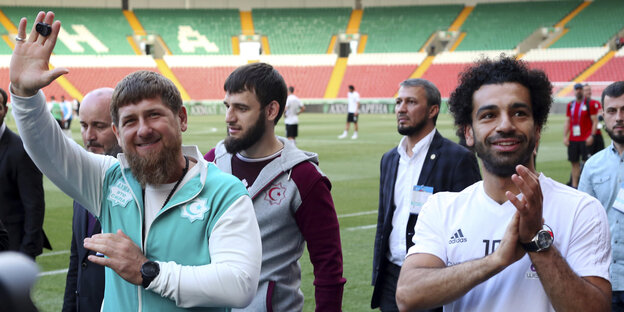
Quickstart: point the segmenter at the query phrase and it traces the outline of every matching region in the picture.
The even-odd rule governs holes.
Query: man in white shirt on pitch
[[[288,89],[288,96],[286,102],[284,113],[284,120],[286,127],[286,137],[295,144],[298,134],[298,121],[299,123],[298,115],[305,111],[305,107],[301,101],[294,93],[295,88],[291,85]]]
[[[342,139],[347,137],[350,126],[350,122],[354,124],[354,132],[350,139],[358,139],[358,120],[360,104],[360,95],[355,89],[353,85],[349,85],[348,100],[348,114],[345,129],[343,133],[337,138]]]

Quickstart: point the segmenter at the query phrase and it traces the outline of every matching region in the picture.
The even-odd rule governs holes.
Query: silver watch
[[[551,247],[554,241],[554,235],[552,229],[548,225],[544,224],[541,230],[540,229],[530,242],[526,243],[521,243],[521,244],[525,251],[530,252],[538,252],[546,250]]]

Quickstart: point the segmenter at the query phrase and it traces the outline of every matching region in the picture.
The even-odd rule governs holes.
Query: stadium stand
[[[9,67],[11,55],[0,55],[0,87],[8,92],[9,84],[10,83],[9,76]],[[42,89],[47,98],[53,95],[58,99],[62,95],[66,97],[67,99],[71,99],[71,97],[55,80],[53,83]],[[10,97],[9,99],[10,103]]]
[[[343,79],[338,95],[338,97],[346,97],[349,85],[354,85],[362,97],[379,98],[383,98],[394,97],[398,89],[399,82],[409,78],[426,56],[426,53],[386,53],[380,54],[368,53],[351,55],[347,61],[348,66]]]
[[[439,30],[446,30],[461,11],[464,6],[458,5],[440,5],[430,6],[421,6],[381,7],[369,7],[365,8],[360,26],[360,33],[368,35],[365,51],[365,53],[410,52],[419,52],[422,47],[433,33]]]
[[[541,69],[546,72],[550,80],[555,84],[571,81],[584,70],[603,56],[609,50],[606,48],[594,47],[596,48],[568,48],[534,49],[528,52],[522,59],[529,62],[531,68]]]
[[[101,87],[115,87],[117,83],[127,75],[138,70],[146,70],[157,71],[156,65],[150,56],[139,56],[135,55],[121,56],[88,56],[90,55],[81,56],[53,55],[50,60],[51,64],[57,67],[66,67],[70,71],[65,76],[83,95],[94,89]]]
[[[134,53],[125,36],[131,36],[133,32],[120,9],[90,8],[64,8],[18,7],[2,7],[4,12],[14,25],[18,25],[20,18],[34,16],[41,10],[54,11],[57,19],[62,20],[62,30],[54,50],[54,54],[64,54],[79,55],[83,54],[112,55],[130,55]]]
[[[217,99],[222,100],[224,96],[223,86],[226,78],[236,67],[243,65],[247,63],[245,59],[239,56],[228,56],[224,55],[220,56],[188,56],[173,55],[169,56],[165,56],[164,59],[178,79],[185,88],[192,99],[197,100],[212,100]]]
[[[621,48],[610,61],[603,66],[597,71],[588,78],[588,81],[595,82],[609,82],[616,81],[624,79],[624,49]]]
[[[440,52],[427,69],[424,53],[418,51],[437,30],[447,30],[463,9],[463,5],[364,6],[359,28],[351,31],[367,36],[364,53],[354,53],[339,63],[346,67],[332,86],[329,98],[345,96],[348,85],[353,84],[364,98],[385,98],[394,96],[399,82],[416,74],[433,81],[440,89],[444,98],[456,87],[458,73],[482,54],[497,57],[501,51],[515,55],[513,49],[529,35],[542,26],[551,27],[577,7],[581,11],[565,24],[570,30],[549,48],[529,50],[523,57],[532,67],[544,70],[555,85],[555,92],[569,85],[571,81],[584,79],[598,88],[624,76],[624,52],[620,51],[612,59],[604,58],[605,65],[594,72],[588,69],[607,53],[604,43],[622,28],[621,17],[624,10],[620,0],[595,0],[585,7],[580,0],[544,1],[492,3],[477,3],[460,29],[467,34],[455,52]],[[141,9],[133,11],[147,33],[160,35],[173,55],[165,55],[165,62],[193,100],[221,100],[224,94],[222,89],[225,78],[238,66],[245,64],[249,61],[233,53],[232,37],[241,34],[241,15],[238,9]],[[136,56],[126,37],[134,33],[120,8],[49,8],[16,6],[1,8],[12,24],[17,24],[21,16],[33,16],[40,10],[52,9],[63,23],[66,39],[59,39],[51,65],[68,67],[71,72],[65,77],[82,94],[96,87],[113,86],[128,73],[141,69],[159,71],[152,56]],[[332,36],[346,31],[352,8],[260,8],[250,7],[254,30],[269,39],[271,55],[260,55],[259,60],[275,65],[289,84],[295,86],[300,98],[327,98],[330,79],[337,63],[337,54],[326,54]],[[56,82],[44,90],[47,95],[73,97]],[[0,67],[0,84],[8,87],[8,59]],[[10,44],[0,44],[0,55],[11,55]],[[10,35],[5,27],[0,27],[0,35]]]
[[[241,32],[241,23],[238,9],[194,9],[190,10],[184,9],[135,9],[134,12],[148,34],[158,34],[164,41],[173,55],[183,55],[196,54],[200,55],[211,54],[232,55],[232,50],[231,36],[238,36]]]
[[[271,54],[322,54],[326,52],[332,36],[340,33],[345,32],[351,11],[351,8],[309,8],[303,9],[297,8],[287,9],[252,9],[254,27],[257,33],[268,37]]]
[[[0,55],[10,55],[12,52],[12,50],[10,46],[5,42],[0,42]],[[11,34],[9,34],[7,30],[3,27],[0,27],[0,36],[6,37],[8,39]]]
[[[581,47],[602,46],[623,27],[624,6],[621,0],[597,0],[592,2],[572,20],[565,25],[570,30],[550,47],[554,48]]]
[[[336,54],[317,54],[315,55],[264,55],[260,57],[260,61],[268,63],[274,66],[282,75],[289,86],[291,85],[296,88],[298,96],[304,98],[322,98],[324,94],[334,66],[337,58]]]
[[[578,5],[581,1],[542,1],[502,3],[488,3],[478,4],[464,23],[461,30],[467,35],[455,50],[459,51],[493,50],[504,49],[513,49],[527,37],[540,27],[548,27],[552,26]]]
[[[475,61],[483,57],[493,58],[498,57],[502,53],[509,55],[513,55],[515,51],[509,50],[491,50],[489,51],[472,51],[450,52],[443,52],[438,54],[430,67],[422,78],[426,79],[434,83],[440,91],[443,98],[449,97],[451,92],[454,90],[457,85],[459,75],[465,68],[469,66]]]

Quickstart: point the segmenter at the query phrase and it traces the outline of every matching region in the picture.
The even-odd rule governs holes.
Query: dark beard
[[[611,130],[606,127],[605,126],[605,130],[608,134],[611,139],[616,143],[620,144],[624,144],[624,135],[617,135],[611,131]]]
[[[171,176],[175,176],[177,167],[176,164],[178,157],[181,153],[181,143],[172,148],[165,146],[162,151],[142,157],[133,152],[124,154],[129,163],[131,171],[136,180],[144,187],[147,184],[155,185],[167,183]]]
[[[118,153],[122,153],[122,150],[120,146],[116,144],[109,149],[110,150],[105,151],[105,155],[116,157]]]
[[[250,147],[260,140],[264,133],[266,129],[265,120],[265,115],[264,110],[261,110],[258,118],[255,123],[242,137],[238,139],[228,135],[228,136],[224,141],[224,145],[227,152],[231,154],[235,154],[246,149]]]
[[[505,178],[511,176],[516,173],[516,165],[522,165],[528,167],[535,148],[535,138],[533,137],[529,140],[527,149],[516,155],[515,153],[505,153],[503,157],[498,157],[487,150],[484,143],[483,143],[475,137],[475,142],[474,149],[479,157],[482,161],[484,166],[487,171],[499,177]],[[523,142],[527,140],[525,136],[518,137],[520,142]],[[515,136],[503,134],[501,137],[507,138]],[[473,138],[474,136],[474,130],[473,132]],[[492,140],[497,138],[491,138]]]
[[[397,130],[399,134],[409,136],[419,133],[426,125],[427,121],[428,120],[424,119],[413,126],[405,127],[401,128],[398,124],[397,126]]]

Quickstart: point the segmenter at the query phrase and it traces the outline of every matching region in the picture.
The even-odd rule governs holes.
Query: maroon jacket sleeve
[[[204,155],[204,159],[207,161],[211,162],[214,161],[215,157],[215,148],[214,148],[209,151],[209,152]]]
[[[295,215],[295,219],[306,242],[311,262],[314,268],[314,276],[316,311],[341,311],[343,291],[346,280],[343,276],[343,263],[338,219],[336,213],[330,191],[331,187],[330,181],[319,173],[315,166],[308,162],[304,162],[294,167],[291,177],[298,187],[302,202]]]

